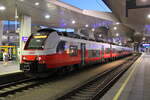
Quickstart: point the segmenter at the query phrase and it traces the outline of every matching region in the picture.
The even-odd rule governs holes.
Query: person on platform
[[[3,62],[6,66],[8,59],[8,54],[4,49],[3,51]]]

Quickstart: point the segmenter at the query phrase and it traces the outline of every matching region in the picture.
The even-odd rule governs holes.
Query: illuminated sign
[[[142,43],[143,47],[148,48],[150,48],[150,44],[143,44]]]
[[[33,36],[33,38],[47,38],[47,36]]]
[[[28,37],[22,37],[22,41],[26,42],[28,39]]]

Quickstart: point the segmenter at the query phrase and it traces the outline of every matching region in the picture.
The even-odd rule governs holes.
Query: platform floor
[[[15,61],[9,61],[6,63],[5,63],[2,61],[0,61],[0,75],[10,74],[18,72],[22,72],[19,70],[19,64]]]
[[[121,78],[100,100],[150,100],[150,54],[142,54],[142,55],[132,66]]]

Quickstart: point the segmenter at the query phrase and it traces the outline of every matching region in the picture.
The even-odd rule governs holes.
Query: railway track
[[[0,75],[0,85],[6,84],[9,83],[18,81],[23,79],[27,79],[28,77],[23,74],[25,73],[21,72],[18,72],[10,74]]]
[[[54,79],[52,77],[51,79],[45,78],[40,79],[38,78],[35,77],[31,78],[25,78],[21,80],[15,81],[9,82],[11,83],[0,84],[0,100],[1,100],[1,97],[4,98],[8,96],[8,95],[12,95],[18,92],[24,92],[22,91],[27,90],[31,88],[32,88],[45,84],[49,82],[52,82],[50,81]]]
[[[128,63],[122,64],[116,67],[106,71],[100,74],[95,77],[91,78],[93,80],[87,80],[89,81],[85,83],[69,92],[62,96],[56,99],[59,100],[99,100],[113,84],[118,80],[121,76],[134,62],[138,57],[139,56],[136,56],[134,57],[133,58],[128,60]]]
[[[0,97],[4,97],[10,94],[13,94],[19,91],[21,91],[29,88],[30,87],[31,87],[37,84],[38,83],[34,81],[34,78],[30,78],[26,79],[23,79],[19,81],[9,83],[0,85]]]
[[[107,88],[106,84],[110,83],[110,80],[108,80],[113,78],[111,77],[115,77],[115,74],[113,73],[117,73],[119,77],[118,71],[116,70],[121,70],[124,71],[124,67],[120,68],[119,66],[117,67],[116,67],[112,69],[108,70],[103,73],[98,75],[94,78],[90,78],[93,79],[88,81],[90,82],[88,82],[82,86],[63,96],[57,99],[60,100],[92,100],[92,98],[99,96],[99,94],[100,92],[102,96],[102,92]],[[42,85],[46,83],[51,82],[52,79],[53,81],[53,78],[49,79],[39,79],[41,80],[34,78],[26,78],[18,81],[14,81],[9,83],[4,84],[0,84],[0,100],[2,96],[3,97],[7,97],[8,95],[12,95],[16,93],[17,92],[19,92],[30,89],[30,88],[34,88],[36,86]],[[133,63],[133,60],[132,62],[130,58],[129,61]],[[125,66],[127,64],[123,64],[123,66]],[[96,93],[97,95],[95,96],[94,96]],[[120,74],[122,74],[121,71]],[[126,66],[125,68],[127,69]],[[134,59],[136,59],[135,57]]]

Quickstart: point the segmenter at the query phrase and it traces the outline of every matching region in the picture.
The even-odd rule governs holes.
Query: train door
[[[81,64],[84,65],[85,63],[86,51],[86,44],[85,43],[81,43]]]
[[[103,44],[102,47],[102,58],[104,58],[104,52],[105,54],[104,46]]]
[[[110,57],[112,58],[113,49],[112,48],[112,44],[110,44]]]

